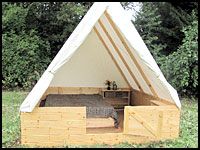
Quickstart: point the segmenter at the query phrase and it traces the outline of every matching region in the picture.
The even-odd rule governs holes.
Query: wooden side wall
[[[102,94],[102,89],[104,88],[96,87],[48,87],[48,88],[44,94],[43,95],[40,101],[38,102],[37,106],[39,106],[39,104],[41,101],[42,100],[44,100],[48,94]],[[121,88],[120,89],[126,90],[129,88]]]
[[[132,98],[131,105],[150,105],[148,106],[126,106],[124,119],[129,121],[129,127],[125,129],[127,125],[124,120],[124,133],[87,134],[86,133],[86,107],[36,107],[33,112],[29,113],[21,113],[21,144],[24,145],[48,147],[55,146],[73,145],[74,144],[80,145],[103,144],[117,144],[122,142],[137,143],[144,143],[152,141],[157,141],[161,139],[175,138],[179,136],[180,111],[177,107],[172,104],[167,103],[160,99],[137,91],[133,90],[132,94]],[[43,96],[54,93],[57,94],[101,94],[101,88],[74,88],[50,87]],[[151,99],[167,104],[164,106],[152,106]],[[136,113],[140,117],[135,120],[131,117],[131,113]],[[137,133],[143,133],[139,135],[134,134],[135,128],[137,128]],[[140,127],[147,122],[149,122],[145,127]],[[148,132],[153,128],[153,137],[152,132]],[[144,129],[151,129],[149,130],[144,132]],[[135,121],[140,119],[139,123]]]
[[[97,134],[93,133],[87,134],[86,131],[86,107],[47,107],[35,108],[32,113],[21,113],[21,144],[24,145],[46,147],[58,146],[75,145],[109,144],[118,144],[123,142],[136,143],[145,143],[153,141],[158,141],[162,139],[169,139],[178,137],[179,133],[180,114],[180,110],[173,106],[126,106],[125,111],[124,132],[120,133],[111,133]],[[135,117],[140,120],[139,123],[141,126],[137,125],[139,124],[133,120],[132,113],[135,113],[138,117]],[[149,130],[153,129],[153,137],[151,132],[143,130],[148,128]],[[129,128],[125,128],[127,125],[127,120],[129,120],[128,124]],[[141,128],[142,125],[145,125],[145,127]],[[146,126],[145,123],[149,123]]]
[[[74,135],[81,135],[86,134],[86,108],[84,107],[39,107],[35,108],[33,112],[29,113],[21,113],[21,143],[26,145],[59,145],[59,144],[63,145],[68,142],[69,136]]]
[[[124,129],[124,133],[127,134],[135,135],[146,136],[156,139],[166,139],[177,138],[179,135],[180,115],[180,111],[177,107],[173,106],[126,106],[125,110]]]
[[[103,88],[87,87],[48,87],[48,88],[41,99],[43,99],[49,94],[99,94],[101,93],[101,89]]]
[[[161,102],[163,105],[174,105],[175,107],[175,104],[163,99],[147,94],[136,90],[132,89],[131,98],[131,105],[136,106],[144,105],[146,106],[155,105],[150,101],[152,100]]]

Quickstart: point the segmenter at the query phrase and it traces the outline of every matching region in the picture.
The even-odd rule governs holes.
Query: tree
[[[32,2],[28,7],[27,23],[27,28],[31,29],[33,28],[37,30],[39,34],[39,35],[44,41],[48,41],[50,43],[51,51],[51,55],[50,59],[53,59],[60,49],[64,43],[81,20],[83,16],[84,16],[88,9],[88,8],[92,3],[83,2],[85,3],[74,2]]]
[[[90,2],[85,2],[83,3],[77,2],[21,2],[5,2],[2,6],[2,15],[3,47],[2,67],[3,73],[2,72],[3,78],[3,86],[9,88],[17,86],[27,88],[33,86],[46,68],[50,62],[55,56],[82,18],[87,11],[87,10],[92,3]]]
[[[162,57],[162,51],[165,47],[166,45],[159,42],[158,38],[160,29],[161,29],[161,16],[156,13],[158,9],[152,2],[146,2],[142,4],[142,7],[135,20],[133,23],[150,51],[158,63],[158,64],[162,63],[160,62],[160,58]]]
[[[182,28],[188,26],[192,21],[191,17],[190,16],[190,10],[192,13],[192,9],[190,8],[195,8],[195,5],[192,6],[194,7],[188,7],[190,6],[192,2],[153,2],[156,8],[157,7],[158,8],[156,13],[162,17],[160,17],[161,21],[161,25],[160,23],[161,28],[158,35],[159,41],[159,43],[166,44],[166,46],[163,51],[163,54],[166,56],[176,51],[181,44],[184,37],[184,35],[182,31],[180,30],[184,29]]]
[[[193,95],[197,94],[198,84],[198,64],[197,66],[198,59],[197,55],[198,51],[197,38],[198,32],[198,28],[197,13],[198,7],[197,3],[193,2],[174,3],[160,2],[161,3],[153,2],[144,2],[142,4],[142,8],[134,22],[134,24],[139,32],[150,51],[153,55],[161,69],[163,73],[167,79],[178,91],[181,94]],[[192,10],[193,8],[193,14],[191,15]]]
[[[26,30],[26,19],[28,10],[22,7],[15,4],[5,4],[3,8],[2,29],[3,30],[2,39],[3,46],[2,47],[2,72],[3,80],[2,78],[3,87],[11,88],[16,87],[22,87],[27,88],[33,86],[39,77],[47,66],[50,61],[49,57],[50,55],[50,48],[49,43],[44,41],[39,37],[37,32],[33,29],[29,30]]]
[[[191,18],[193,18],[193,20],[191,24],[183,28],[182,31],[184,33],[184,37],[181,44],[176,52],[174,52],[167,57],[166,58],[166,62],[162,64],[162,67],[164,72],[171,83],[180,93],[190,95],[192,94],[197,95],[198,85],[198,20],[196,15],[193,11]]]

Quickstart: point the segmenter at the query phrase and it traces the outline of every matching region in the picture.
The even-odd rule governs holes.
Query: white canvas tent
[[[65,43],[32,90],[25,99],[20,108],[20,112],[32,112],[35,107],[49,86],[74,87],[103,87],[106,79],[112,79],[116,80],[120,87],[130,87],[140,91],[169,101],[176,104],[179,109],[181,105],[177,92],[166,80],[151,54],[137,31],[132,23],[127,17],[125,11],[119,2],[96,2],[92,6]]]

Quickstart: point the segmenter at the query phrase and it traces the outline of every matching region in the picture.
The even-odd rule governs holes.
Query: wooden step
[[[107,127],[114,127],[114,119],[110,117],[108,118],[87,118],[86,121],[86,128],[92,128]]]

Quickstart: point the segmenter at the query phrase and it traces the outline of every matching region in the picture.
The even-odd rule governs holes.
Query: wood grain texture
[[[68,135],[85,134],[86,134],[86,107],[51,107],[52,108],[46,107],[41,107],[39,108],[35,108],[33,112],[31,113],[21,113],[20,117],[21,119],[21,140],[22,144],[32,143],[38,145],[43,145],[43,143],[53,145],[60,143],[64,144],[64,140],[65,142],[68,138]],[[54,138],[59,135],[59,138]]]
[[[168,100],[163,99],[156,97],[152,95],[147,94],[134,89],[132,89],[131,98],[131,105],[137,106],[140,105],[148,106],[152,105],[171,105],[176,106],[176,104],[171,102]],[[157,101],[156,104],[155,103],[155,101]],[[154,103],[151,102],[153,101]]]
[[[105,127],[114,127],[114,122],[113,118],[109,118],[111,117],[107,118],[87,118],[86,121],[86,127],[89,128],[95,128],[102,127],[100,128]]]
[[[48,87],[46,91],[42,97],[41,100],[47,98],[45,97],[49,94],[101,94],[101,93],[104,88],[100,87]],[[128,90],[128,88],[119,88],[122,90]],[[130,86],[130,84],[128,83],[126,84],[129,84],[129,88]],[[125,80],[127,81],[126,78]]]
[[[179,135],[180,115],[180,111],[176,106],[170,105],[172,106],[168,105],[166,106],[126,106],[125,109],[125,113],[130,115],[128,115],[128,119],[125,119],[124,128],[125,133],[128,134],[134,135],[147,136],[152,137],[153,134],[156,139],[162,139],[177,138]]]
[[[179,137],[180,114],[180,110],[176,106],[172,105],[167,105],[163,106],[126,106],[124,112],[124,118],[122,130],[114,132],[110,130],[104,130],[104,132],[94,132],[94,130],[90,132],[86,131],[86,107],[45,107],[35,108],[32,113],[20,113],[21,123],[21,145],[27,145],[32,146],[34,145],[46,147],[58,146],[69,145],[81,145],[104,144],[118,144],[124,142],[135,143],[145,143],[153,141],[158,141],[162,139],[171,139]],[[137,117],[133,116],[136,115]]]

